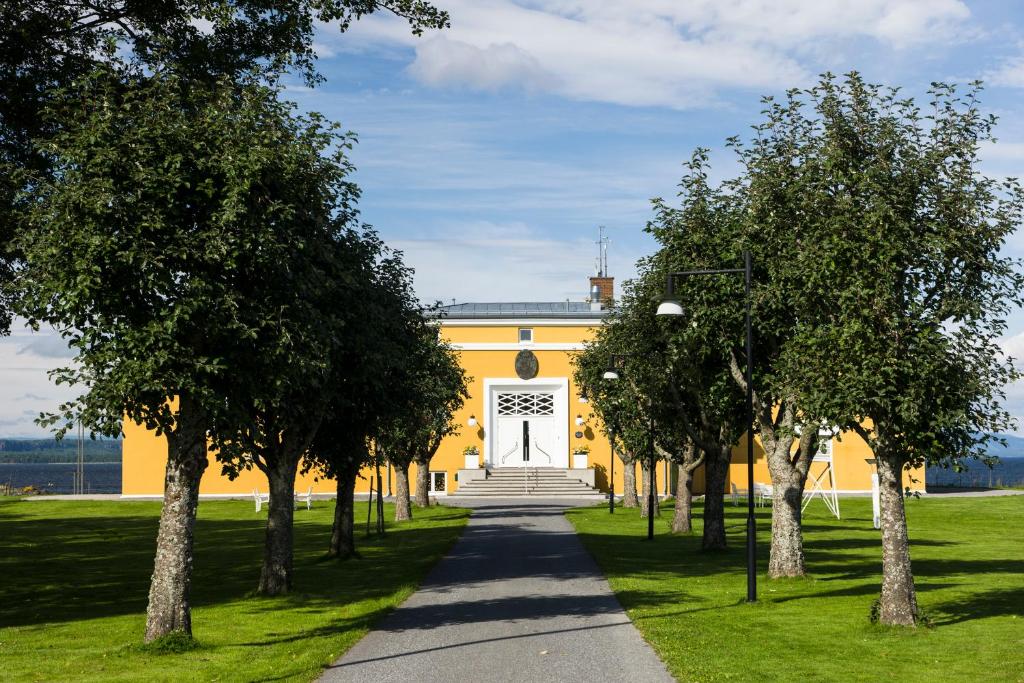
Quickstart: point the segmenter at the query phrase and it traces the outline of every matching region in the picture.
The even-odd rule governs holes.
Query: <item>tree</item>
[[[742,398],[730,378],[723,354],[710,340],[716,340],[715,329],[699,329],[687,324],[681,332],[656,320],[655,309],[662,292],[669,263],[688,265],[665,251],[638,263],[639,279],[627,283],[618,308],[577,361],[576,379],[591,397],[592,406],[606,424],[614,424],[626,447],[648,462],[652,446],[657,456],[685,462],[691,475],[702,459],[707,475],[703,546],[708,550],[725,548],[724,500],[723,495],[733,444],[745,424]],[[611,382],[600,379],[613,353],[625,355],[622,382]],[[687,453],[689,440],[698,445],[699,453]],[[688,517],[688,509],[680,515]]]
[[[695,469],[700,458],[705,470],[705,501],[702,549],[717,550],[726,548],[724,498],[733,446],[748,425],[745,401],[729,371],[729,355],[744,344],[742,280],[733,275],[705,275],[675,280],[675,295],[686,304],[685,321],[655,321],[655,305],[665,293],[669,273],[691,269],[739,268],[742,249],[739,230],[741,206],[732,195],[715,191],[708,185],[703,153],[699,150],[691,161],[680,185],[681,209],[670,208],[662,199],[653,200],[654,217],[646,227],[663,248],[640,264],[640,286],[636,291],[638,338],[660,340],[668,397],[683,437],[676,440],[687,468]],[[689,439],[699,455],[686,456]]]
[[[407,350],[403,360],[409,367],[398,403],[398,409],[381,426],[374,438],[376,446],[396,469],[395,521],[407,520],[412,517],[408,471],[411,463],[416,462],[418,468],[417,499],[427,503],[429,483],[429,462],[445,437],[457,432],[458,426],[454,419],[454,414],[468,397],[468,379],[451,347],[440,339],[438,327],[428,324],[423,320],[414,339],[415,345]]]
[[[584,351],[573,358],[574,380],[588,398],[591,408],[600,419],[605,436],[609,438],[613,452],[621,461],[624,490],[622,506],[626,508],[639,508],[641,504],[638,497],[635,471],[637,462],[646,456],[645,442],[649,424],[641,410],[641,405],[647,402],[647,397],[636,394],[636,382],[610,381],[602,378],[614,355],[624,355],[626,347],[614,322],[617,313],[613,312],[610,320],[598,330],[594,340],[588,343]],[[609,487],[615,485],[609,476]]]
[[[359,307],[358,332],[346,335],[345,343],[338,347],[332,365],[330,403],[320,428],[304,460],[305,470],[315,469],[324,476],[335,479],[337,492],[334,521],[328,555],[343,560],[356,554],[354,530],[354,490],[359,471],[370,462],[370,441],[403,401],[409,366],[402,362],[422,323],[422,317],[412,289],[411,270],[402,263],[400,253],[390,252],[371,232],[364,230],[362,243],[366,248],[368,272],[356,280],[365,284],[365,292],[350,303]]]
[[[213,435],[218,459],[230,477],[253,466],[268,476],[269,497],[265,549],[258,591],[269,596],[288,592],[292,585],[294,488],[298,468],[331,405],[332,392],[338,389],[335,367],[347,341],[369,326],[360,303],[370,284],[376,241],[367,247],[360,232],[348,226],[354,219],[358,189],[346,179],[351,167],[345,156],[352,140],[314,116],[307,119],[281,109],[265,116],[262,155],[253,161],[262,166],[261,200],[278,208],[273,223],[267,226],[260,250],[246,256],[247,275],[235,284],[245,294],[237,315],[256,331],[242,343],[241,361],[224,399],[235,418],[218,426]]]
[[[428,402],[424,407],[421,437],[413,457],[417,470],[415,501],[418,507],[429,507],[430,463],[444,438],[458,433],[458,426],[453,416],[469,396],[468,384],[473,380],[462,369],[457,356],[450,346],[435,337],[431,337],[426,343],[433,374],[424,393],[424,400]]]
[[[105,435],[118,435],[125,417],[165,435],[168,445],[165,487],[147,619],[146,641],[177,631],[191,632],[189,595],[192,567],[192,542],[200,478],[207,465],[207,439],[215,425],[228,419],[224,399],[244,357],[239,347],[260,331],[237,313],[248,305],[240,284],[253,276],[248,258],[264,249],[282,207],[266,199],[266,164],[279,150],[267,150],[267,122],[281,113],[274,96],[263,88],[226,82],[205,86],[186,84],[172,75],[136,75],[126,83],[120,71],[102,68],[53,103],[53,116],[62,122],[59,132],[43,145],[55,172],[30,176],[19,184],[30,189],[26,227],[17,244],[27,260],[21,279],[21,311],[32,323],[48,322],[62,333],[76,353],[75,363],[53,373],[59,383],[83,385],[84,393],[45,420],[64,433],[77,419]]]
[[[283,70],[294,69],[312,85],[321,79],[315,69],[314,28],[319,21],[345,31],[354,20],[382,10],[405,18],[414,34],[449,26],[448,14],[421,0],[300,0],[288,3],[259,0],[208,0],[128,2],[124,0],[95,0],[84,3],[61,0],[11,0],[0,5],[0,79],[4,84],[4,97],[0,98],[0,283],[10,282],[20,256],[13,241],[25,219],[24,212],[31,210],[19,183],[26,172],[37,178],[57,171],[42,141],[52,141],[65,125],[76,126],[75,120],[63,121],[52,104],[55,97],[101,65],[127,73],[141,66],[151,71],[171,68],[182,80],[209,85],[223,78],[236,79],[245,74],[266,73],[272,78]],[[3,287],[0,302],[0,332],[9,330],[12,287]],[[107,47],[116,44],[118,57]]]
[[[656,200],[656,216],[649,229],[664,246],[666,256],[675,264],[692,263],[704,268],[720,268],[731,262],[735,266],[744,247],[753,253],[752,318],[754,337],[754,409],[757,428],[773,483],[772,534],[769,568],[770,577],[797,576],[805,574],[801,521],[804,485],[818,442],[818,431],[823,422],[801,405],[796,375],[826,371],[795,355],[802,334],[830,311],[805,305],[799,293],[818,275],[812,258],[806,258],[804,224],[799,219],[807,209],[797,161],[801,149],[792,143],[793,130],[778,130],[778,121],[785,119],[784,109],[768,106],[768,122],[761,126],[750,149],[734,139],[729,143],[739,151],[745,174],[714,188],[707,183],[708,162],[706,150],[698,149],[691,158],[681,185],[681,205],[677,208]],[[737,387],[746,392],[742,301],[743,295],[736,276],[702,276],[697,280],[676,282],[690,319],[704,329],[718,329],[722,333],[697,339],[698,343],[725,359]]]
[[[800,375],[804,408],[858,434],[871,446],[878,464],[881,500],[883,579],[878,613],[881,624],[914,626],[919,616],[911,567],[902,486],[903,470],[909,465],[948,462],[979,456],[990,433],[1005,430],[1012,421],[1000,405],[1003,387],[1018,376],[1011,360],[1002,355],[997,344],[1008,310],[1021,303],[1022,279],[1017,262],[1001,253],[1005,241],[1021,221],[1024,193],[1016,180],[995,181],[978,172],[978,145],[991,139],[995,119],[980,113],[977,83],[962,98],[952,85],[934,84],[930,112],[923,115],[911,99],[900,99],[896,90],[867,84],[854,72],[841,81],[828,74],[808,93],[790,95],[788,129],[797,133],[807,209],[801,230],[816,247],[817,277],[800,293],[813,307],[832,307],[828,319],[807,333],[792,359],[831,369],[826,375]]]

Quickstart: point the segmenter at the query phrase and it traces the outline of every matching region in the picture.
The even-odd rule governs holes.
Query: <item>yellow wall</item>
[[[459,350],[460,361],[472,380],[469,387],[470,397],[454,418],[461,427],[458,433],[444,440],[431,464],[431,471],[447,471],[448,492],[457,490],[456,472],[464,466],[463,448],[470,445],[477,445],[482,465],[487,426],[484,422],[485,378],[515,378],[514,360],[518,350],[518,328],[532,327],[535,345],[553,344],[578,345],[592,337],[595,327],[577,324],[509,324],[503,321],[481,321],[476,325],[442,324],[442,337],[455,345],[496,344],[516,346],[512,348],[477,350],[471,348]],[[588,466],[596,470],[595,476],[597,487],[607,492],[610,447],[589,404],[579,402],[579,391],[572,379],[571,357],[577,350],[551,350],[532,348],[540,364],[536,383],[543,384],[546,378],[569,379],[569,400],[564,427],[569,438],[570,453],[576,446],[589,446]],[[166,440],[140,426],[125,420],[122,494],[128,496],[162,494],[167,448]],[[843,491],[870,491],[871,466],[864,461],[872,455],[860,436],[848,434],[833,443],[836,489]],[[211,456],[211,462],[201,482],[200,493],[204,495],[249,495],[255,488],[266,494],[267,483],[264,475],[256,470],[244,472],[233,481],[222,475],[220,467]],[[747,488],[745,436],[733,452],[730,479],[740,489]],[[303,491],[312,486],[315,493],[335,493],[335,482],[299,475],[295,489]],[[761,445],[755,443],[755,480],[759,483],[771,483]],[[924,490],[923,470],[918,469],[905,479],[905,484],[916,490]],[[365,469],[357,483],[357,492],[369,491],[372,472]],[[616,459],[614,487],[618,494],[623,491],[622,462]],[[385,493],[394,488],[394,473],[382,466]],[[659,492],[665,491],[664,466],[658,464]],[[703,471],[697,471],[695,478],[695,491],[703,492]],[[585,423],[581,428],[574,423],[577,415],[584,417]],[[477,427],[467,427],[471,415],[477,419]],[[812,476],[820,472],[821,464],[812,465]],[[411,466],[410,475],[414,482],[417,467]]]
[[[836,490],[843,492],[869,492],[871,488],[871,475],[874,467],[866,461],[874,457],[870,449],[860,436],[854,433],[846,433],[832,440],[833,461],[832,470]],[[729,479],[740,489],[745,490],[747,479],[747,458],[746,434],[733,449]],[[770,484],[771,480],[764,451],[759,438],[755,435],[754,452],[754,480],[760,484]],[[925,491],[924,468],[918,467],[904,473],[904,486],[916,491]],[[823,488],[830,488],[826,463],[814,462],[811,466],[805,490],[812,490],[812,480],[822,474],[821,483]]]

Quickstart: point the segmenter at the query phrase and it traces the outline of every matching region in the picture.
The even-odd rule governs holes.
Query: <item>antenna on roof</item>
[[[605,226],[599,226],[599,239],[594,243],[598,245],[598,256],[596,260],[596,275],[599,277],[608,277],[608,246],[610,239],[605,236]]]

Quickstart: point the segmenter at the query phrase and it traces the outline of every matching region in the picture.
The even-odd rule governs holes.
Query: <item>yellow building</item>
[[[436,495],[505,494],[596,495],[607,491],[611,449],[595,416],[572,379],[572,355],[581,351],[608,315],[607,301],[612,299],[613,278],[591,277],[592,300],[536,303],[472,303],[447,306],[437,320],[443,337],[457,352],[471,381],[468,400],[456,416],[460,431],[444,440],[431,464],[431,491]],[[856,434],[844,434],[841,438],[827,439],[821,458],[812,465],[808,490],[817,482],[827,493],[868,493],[871,489],[872,453]],[[161,496],[167,441],[138,425],[125,423],[122,496]],[[218,464],[212,460],[199,489],[203,497],[250,495],[268,490],[265,477],[258,471],[245,472],[233,481],[222,475]],[[746,449],[738,445],[734,450],[727,493],[746,490]],[[296,484],[297,491],[334,494],[334,482],[300,474]],[[763,452],[755,445],[755,481],[771,484]],[[664,462],[658,469],[660,493],[671,492],[670,469]],[[925,490],[923,469],[907,474],[905,484],[916,490]],[[623,493],[621,460],[614,461],[614,491]],[[367,470],[357,484],[357,492],[368,492],[371,479]],[[386,494],[395,486],[393,473],[384,470]],[[703,475],[699,471],[694,481],[698,493],[703,491]],[[415,464],[409,474],[415,477]]]

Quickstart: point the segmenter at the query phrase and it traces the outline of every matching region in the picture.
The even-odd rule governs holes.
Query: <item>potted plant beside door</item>
[[[589,446],[585,444],[581,445],[577,445],[573,450],[572,461],[572,469],[584,469],[588,468],[588,457],[590,450]]]
[[[463,452],[465,460],[465,469],[479,469],[479,451],[476,445],[470,445],[464,448]]]

